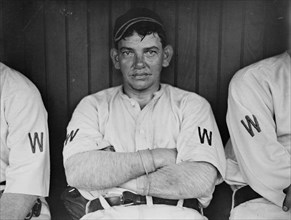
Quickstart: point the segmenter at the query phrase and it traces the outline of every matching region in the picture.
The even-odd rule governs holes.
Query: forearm
[[[208,195],[212,192],[215,186],[215,181],[217,177],[217,171],[215,167],[208,163],[204,162],[186,162],[179,164],[175,164],[168,166],[166,166],[150,174],[148,178],[149,180],[149,190],[148,195],[164,198],[171,199],[177,199],[196,198]],[[132,180],[122,185],[122,187],[132,190],[139,194],[143,194],[148,185],[147,175],[144,175],[135,180]]]
[[[215,167],[208,163],[202,162],[185,162],[180,164],[176,164],[162,168],[156,172],[149,175],[150,183],[149,195],[165,198],[174,199],[197,198],[209,194],[213,189],[217,175],[217,171]]]
[[[80,189],[91,190],[98,190],[115,187],[120,185],[132,179],[134,179],[146,173],[141,160],[140,156],[138,152],[128,153],[120,153],[104,151],[91,151],[74,155],[66,161],[65,165],[65,169],[68,183]],[[144,161],[146,167],[148,172],[151,172],[155,170],[154,163],[151,156],[148,152],[144,151],[140,153],[143,154],[143,157],[148,159]]]
[[[23,220],[30,211],[32,208],[37,198],[36,196],[32,195],[21,194],[9,193],[3,193],[1,198],[0,201],[0,219],[18,219]]]

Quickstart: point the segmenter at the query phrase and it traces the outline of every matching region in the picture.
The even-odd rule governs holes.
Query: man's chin
[[[131,85],[132,89],[136,90],[137,91],[143,91],[148,90],[151,86],[147,84],[147,83],[143,81],[138,81],[140,82],[137,82]]]
[[[139,92],[147,90],[149,88],[146,86],[138,85],[140,86],[133,86],[132,88],[137,91],[141,91]]]

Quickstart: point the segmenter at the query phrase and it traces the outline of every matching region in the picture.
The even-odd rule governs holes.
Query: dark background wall
[[[173,61],[170,66],[162,73],[162,81],[197,93],[205,97],[211,103],[224,143],[229,137],[225,121],[228,82],[235,72],[242,67],[259,60],[282,52],[287,49],[288,29],[288,0],[180,0],[84,0],[80,1],[18,0],[0,0],[0,61],[28,76],[40,90],[49,115],[50,144],[51,160],[51,188],[49,200],[53,219],[66,219],[59,197],[66,185],[62,161],[62,152],[66,126],[77,103],[86,95],[121,83],[121,75],[112,68],[108,50],[112,47],[111,35],[115,18],[128,9],[135,6],[142,6],[150,8],[159,13],[165,22],[170,42],[175,50]],[[225,186],[220,186],[210,207],[206,212],[210,219],[219,219],[226,216],[223,207],[230,202],[229,191]]]

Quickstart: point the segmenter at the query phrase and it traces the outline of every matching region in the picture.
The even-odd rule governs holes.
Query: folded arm
[[[116,187],[128,181],[139,177],[145,174],[145,168],[150,173],[169,164],[175,163],[176,155],[176,149],[155,149],[150,151],[148,150],[138,152],[126,153],[122,153],[98,150],[80,153],[72,156],[65,162],[65,167],[67,180],[70,185],[80,189],[91,190],[102,190],[108,188]],[[141,159],[141,155],[143,159],[143,163]]]
[[[178,199],[197,198],[205,196],[211,194],[214,189],[217,176],[217,172],[216,168],[212,165],[208,163],[204,162],[181,162],[183,163],[169,165],[149,174],[149,176],[144,175],[140,177],[136,180],[132,180],[126,183],[121,186],[122,187],[135,191],[139,194],[143,194],[145,188],[149,188],[148,195],[162,198],[171,199]]]

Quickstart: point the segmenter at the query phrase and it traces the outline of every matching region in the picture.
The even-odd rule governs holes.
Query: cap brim
[[[156,20],[152,18],[148,17],[137,17],[130,20],[125,23],[120,27],[119,28],[116,32],[115,36],[114,37],[114,41],[116,42],[120,40],[125,32],[133,25],[139,22],[150,22],[155,23],[163,27],[163,24]]]

